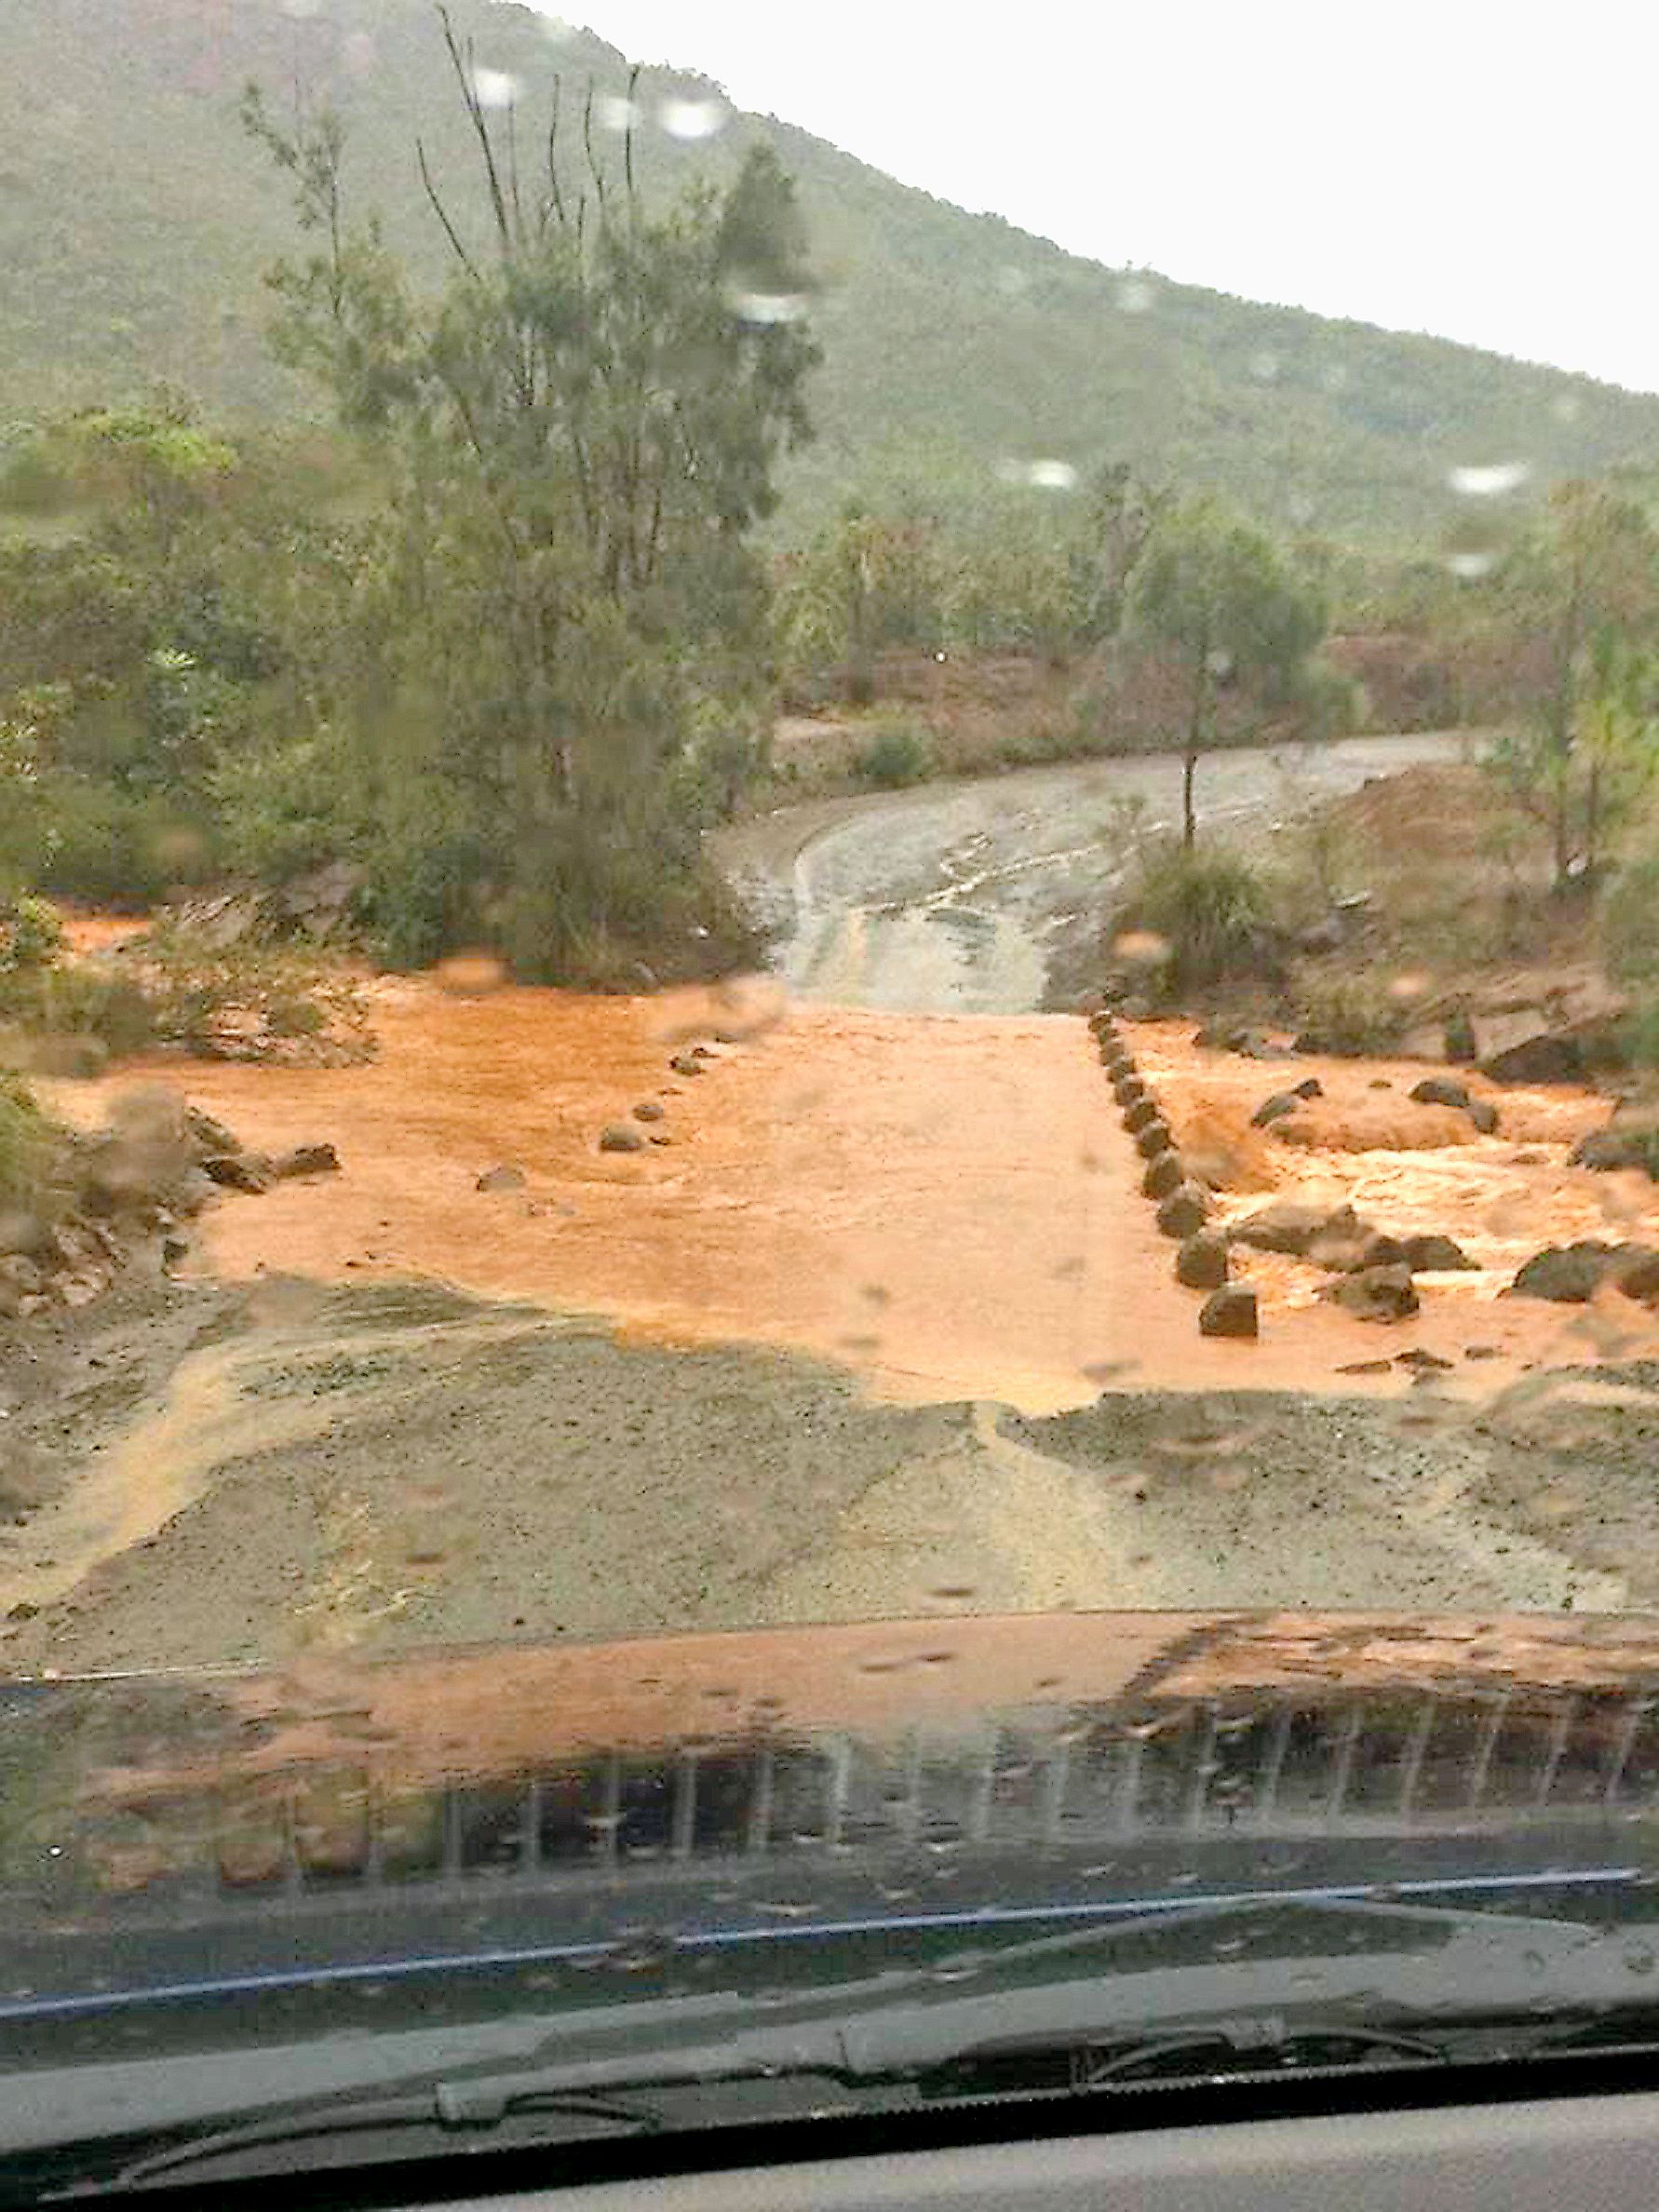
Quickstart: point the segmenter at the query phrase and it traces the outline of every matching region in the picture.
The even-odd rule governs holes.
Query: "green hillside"
[[[797,517],[851,490],[946,507],[982,497],[1009,470],[1050,455],[1083,468],[1106,456],[1188,483],[1212,482],[1277,523],[1396,541],[1444,528],[1456,503],[1445,481],[1451,465],[1527,462],[1538,485],[1563,475],[1659,466],[1659,400],[1426,337],[1402,336],[1110,270],[914,191],[790,126],[748,116],[695,146],[658,128],[664,98],[711,92],[695,80],[646,74],[641,157],[651,176],[678,182],[696,166],[720,174],[758,133],[769,135],[799,179],[827,289],[814,312],[828,359],[813,395],[821,438],[790,479]],[[414,168],[417,131],[464,206],[471,178],[435,15],[425,0],[8,0],[7,67],[0,87],[0,413],[128,398],[165,379],[232,418],[314,405],[265,353],[261,268],[293,243],[285,196],[236,122],[237,96],[251,76],[280,101],[299,79],[349,116],[353,184],[400,245],[436,259],[442,250]],[[627,84],[624,57],[587,34],[556,37],[544,19],[518,7],[458,7],[480,64],[516,78],[526,134],[544,117],[554,74],[614,100]]]

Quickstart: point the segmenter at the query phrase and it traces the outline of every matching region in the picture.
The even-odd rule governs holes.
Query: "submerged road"
[[[1050,951],[1103,910],[1136,840],[1180,822],[1180,760],[1167,754],[1105,760],[790,807],[729,833],[723,858],[782,931],[775,964],[798,997],[898,1012],[1031,1013],[1044,1006]],[[1221,751],[1202,762],[1197,784],[1202,824],[1257,834],[1292,817],[1308,803],[1420,762],[1456,758],[1474,739],[1463,732]]]

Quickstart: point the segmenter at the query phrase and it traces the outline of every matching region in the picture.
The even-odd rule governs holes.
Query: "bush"
[[[1221,848],[1194,848],[1164,841],[1143,850],[1131,897],[1120,926],[1149,934],[1165,947],[1161,973],[1165,989],[1179,991],[1200,990],[1229,979],[1261,975],[1275,965],[1265,921],[1265,898],[1258,877],[1241,857]]]
[[[1360,1056],[1386,1054],[1397,1044],[1408,1018],[1401,1003],[1389,997],[1384,978],[1373,973],[1306,967],[1294,977],[1291,994],[1299,1028],[1317,1036],[1332,1054]]]
[[[0,1207],[34,1207],[50,1181],[60,1148],[55,1130],[40,1110],[20,1077],[0,1070]]]
[[[924,779],[931,766],[931,748],[925,732],[910,723],[889,723],[877,729],[858,758],[858,772],[865,780],[881,789],[901,789]]]
[[[216,858],[203,825],[156,795],[130,793],[115,785],[65,775],[42,785],[49,832],[39,876],[45,889],[127,910],[146,909],[178,887],[207,882],[214,872]]]
[[[1631,861],[1612,882],[1604,897],[1601,914],[1603,953],[1610,972],[1624,981],[1642,981],[1659,977],[1659,855],[1650,855]]]
[[[54,910],[45,901],[25,894],[8,899],[0,897],[0,978],[34,968],[53,958],[61,945],[63,928]]]

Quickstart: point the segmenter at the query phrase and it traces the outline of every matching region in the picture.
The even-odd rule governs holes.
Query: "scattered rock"
[[[1311,1263],[1333,1273],[1353,1275],[1380,1268],[1409,1265],[1405,1245],[1362,1220],[1355,1220],[1351,1230],[1341,1223],[1326,1227],[1310,1244],[1305,1256]]]
[[[1307,1029],[1297,1033],[1293,1039],[1291,1049],[1297,1055],[1314,1057],[1331,1057],[1333,1052],[1331,1041],[1325,1033],[1313,1029]]]
[[[319,1174],[340,1172],[341,1165],[336,1149],[330,1141],[317,1141],[295,1146],[272,1161],[272,1174],[278,1180],[287,1180]]]
[[[668,1064],[673,1072],[682,1076],[702,1076],[706,1072],[704,1061],[688,1054],[678,1054],[671,1059]]]
[[[1251,1126],[1265,1127],[1295,1112],[1302,1100],[1299,1094],[1288,1091],[1274,1094],[1261,1103],[1251,1116]]]
[[[1583,1303],[1592,1299],[1619,1255],[1620,1248],[1598,1240],[1582,1240],[1567,1247],[1547,1247],[1521,1265],[1511,1287],[1511,1294],[1533,1297],[1558,1302]]]
[[[20,1623],[26,1622],[36,1617],[40,1611],[39,1606],[28,1600],[19,1600],[8,1608],[6,1617],[8,1621]]]
[[[1242,1285],[1228,1285],[1215,1290],[1207,1300],[1199,1314],[1199,1330],[1207,1337],[1256,1340],[1259,1334],[1258,1297],[1253,1289]]]
[[[1248,1033],[1242,1026],[1220,1021],[1213,1021],[1203,1025],[1195,1032],[1193,1041],[1196,1047],[1207,1050],[1232,1051],[1240,1049],[1241,1042]]]
[[[1570,1153],[1570,1163],[1598,1171],[1639,1170],[1659,1181],[1659,1132],[1642,1128],[1621,1128],[1615,1126],[1591,1132],[1580,1140]]]
[[[274,1178],[273,1164],[263,1156],[248,1153],[208,1154],[199,1161],[200,1169],[218,1187],[256,1194],[268,1191]]]
[[[1477,1098],[1471,1098],[1466,1108],[1468,1117],[1476,1129],[1486,1136],[1497,1133],[1500,1120],[1498,1109],[1491,1101]]]
[[[1423,1079],[1413,1086],[1409,1095],[1411,1100],[1421,1103],[1443,1106],[1463,1111],[1470,1105],[1470,1095],[1465,1086],[1450,1078],[1437,1076]]]
[[[1229,1270],[1229,1253],[1225,1238],[1213,1232],[1200,1231],[1188,1236],[1179,1247],[1175,1271],[1178,1281],[1187,1288],[1209,1290],[1218,1288],[1227,1284]]]
[[[480,1192],[490,1193],[522,1190],[526,1185],[527,1178],[523,1169],[512,1164],[500,1164],[478,1177],[475,1187]]]
[[[666,1111],[659,1101],[647,1099],[638,1102],[632,1109],[633,1117],[641,1122],[654,1123],[662,1121],[666,1116]]]
[[[1291,1086],[1290,1095],[1296,1099],[1306,1100],[1324,1096],[1324,1086],[1318,1077],[1309,1076]]]
[[[1254,1030],[1242,1031],[1233,1048],[1243,1057],[1261,1061],[1275,1061],[1294,1058],[1294,1047],[1290,1045],[1276,1042],[1261,1032]]]
[[[1491,1080],[1505,1085],[1564,1083],[1579,1078],[1585,1067],[1578,1037],[1553,1027],[1540,1010],[1529,1009],[1516,1014],[1477,1018],[1475,1028],[1480,1071]]]
[[[1414,1347],[1396,1355],[1394,1364],[1409,1369],[1420,1374],[1450,1371],[1455,1363],[1421,1347]]]
[[[1393,1370],[1393,1361],[1385,1356],[1345,1363],[1338,1367],[1335,1371],[1340,1374],[1356,1376],[1390,1374]]]
[[[1126,1105],[1123,1114],[1124,1127],[1131,1134],[1137,1134],[1159,1118],[1157,1107],[1152,1099],[1143,1097]]]
[[[1142,1188],[1144,1195],[1153,1199],[1164,1199],[1186,1179],[1180,1157],[1173,1150],[1166,1150],[1152,1160],[1143,1178]]]
[[[1322,1288],[1320,1295],[1363,1320],[1391,1323],[1411,1316],[1419,1310],[1419,1301],[1409,1268],[1402,1264],[1377,1266],[1338,1277]]]
[[[1171,1148],[1171,1137],[1167,1125],[1161,1120],[1154,1120],[1140,1130],[1136,1137],[1137,1148],[1142,1157],[1150,1160]]]
[[[200,1153],[227,1155],[236,1153],[243,1149],[239,1140],[227,1126],[201,1110],[192,1107],[185,1110],[184,1124],[187,1134]]]
[[[1484,1342],[1465,1346],[1463,1356],[1469,1362],[1485,1362],[1501,1356],[1500,1346]]]
[[[1130,1072],[1115,1078],[1114,1091],[1120,1105],[1126,1107],[1138,1102],[1148,1096],[1147,1087],[1143,1080],[1137,1074]]]
[[[1371,1078],[1367,1087],[1376,1091],[1391,1091],[1394,1087],[1392,1080],[1384,1078]]]
[[[1617,1287],[1625,1296],[1646,1304],[1659,1304],[1659,1252],[1635,1248],[1627,1248],[1613,1275]]]
[[[601,1129],[598,1141],[600,1151],[606,1153],[636,1153],[646,1149],[647,1139],[643,1131],[629,1123],[610,1123]]]
[[[189,1247],[187,1240],[175,1235],[168,1235],[163,1238],[161,1246],[161,1256],[163,1266],[175,1267],[188,1256]]]
[[[1478,1266],[1454,1240],[1442,1234],[1424,1233],[1403,1239],[1405,1261],[1413,1273],[1472,1271]]]
[[[1229,1240],[1262,1250],[1298,1257],[1305,1256],[1315,1238],[1327,1229],[1358,1231],[1358,1218],[1346,1207],[1336,1209],[1291,1199],[1275,1200],[1232,1224],[1228,1231]]]
[[[1540,1150],[1528,1148],[1516,1152],[1509,1156],[1509,1164],[1517,1167],[1533,1167],[1544,1164],[1546,1155]]]
[[[1207,1218],[1208,1207],[1205,1194],[1194,1183],[1183,1182],[1159,1203],[1156,1215],[1157,1227],[1166,1235],[1183,1239],[1194,1236],[1204,1225]]]

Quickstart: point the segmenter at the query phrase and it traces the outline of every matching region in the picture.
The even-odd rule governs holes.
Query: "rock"
[[[492,1193],[523,1190],[527,1183],[527,1176],[522,1168],[513,1164],[500,1164],[478,1177],[475,1187],[479,1192]]]
[[[707,1062],[717,1060],[721,1056],[713,1047],[707,1044],[699,1043],[689,1047],[689,1057],[696,1060]]]
[[[1293,1113],[1302,1101],[1300,1096],[1293,1092],[1280,1092],[1273,1095],[1261,1103],[1251,1116],[1251,1126],[1265,1127]]]
[[[1415,1085],[1408,1095],[1412,1101],[1463,1110],[1470,1105],[1470,1096],[1465,1086],[1452,1078],[1436,1076],[1423,1079]]]
[[[1259,1334],[1258,1302],[1255,1291],[1246,1286],[1228,1285],[1215,1290],[1206,1301],[1199,1314],[1199,1332],[1207,1337],[1256,1340]]]
[[[1471,1097],[1466,1109],[1468,1117],[1475,1127],[1482,1134],[1490,1135],[1497,1133],[1499,1126],[1499,1111],[1490,1100]]]
[[[1562,1302],[1589,1302],[1619,1256],[1619,1248],[1598,1240],[1581,1240],[1570,1246],[1546,1248],[1521,1265],[1511,1288],[1511,1293]]]
[[[167,1235],[162,1239],[161,1257],[163,1265],[169,1267],[176,1266],[188,1256],[189,1246],[186,1240],[176,1235]]]
[[[1123,1115],[1124,1126],[1128,1133],[1137,1134],[1159,1118],[1157,1106],[1151,1099],[1143,1097],[1126,1106]]]
[[[269,1190],[273,1178],[273,1165],[261,1155],[246,1153],[204,1154],[199,1164],[201,1170],[212,1183],[222,1188],[257,1194]]]
[[[1336,1373],[1352,1376],[1391,1374],[1394,1362],[1387,1356],[1344,1363],[1336,1369]]]
[[[1248,1032],[1239,1025],[1220,1021],[1212,1021],[1202,1026],[1195,1032],[1193,1041],[1196,1047],[1207,1050],[1232,1051],[1240,1049],[1240,1042]]]
[[[313,935],[324,935],[341,926],[366,880],[364,870],[354,863],[336,859],[290,882],[276,897],[276,904],[282,914]]]
[[[1329,1229],[1355,1234],[1361,1225],[1350,1207],[1329,1208],[1295,1200],[1275,1200],[1230,1226],[1228,1239],[1259,1249],[1299,1257],[1304,1256],[1315,1237]]]
[[[6,1617],[10,1622],[22,1623],[36,1618],[41,1608],[35,1603],[26,1600],[18,1600],[8,1608]]]
[[[1157,1227],[1165,1235],[1185,1239],[1193,1236],[1205,1226],[1209,1207],[1205,1194],[1194,1184],[1183,1181],[1158,1205],[1156,1215]]]
[[[1240,1033],[1234,1049],[1245,1057],[1262,1061],[1274,1061],[1287,1059],[1294,1056],[1293,1045],[1276,1043],[1261,1031],[1246,1030]]]
[[[1441,1061],[1449,1058],[1444,1029],[1438,1023],[1424,1023],[1407,1029],[1399,1040],[1399,1057],[1419,1060]]]
[[[663,1121],[667,1111],[658,1101],[647,1099],[638,1102],[632,1109],[634,1118],[641,1122],[654,1123]]]
[[[317,1174],[340,1172],[341,1165],[334,1144],[327,1141],[316,1141],[293,1147],[272,1161],[272,1171],[276,1180],[288,1180]]]
[[[1367,1086],[1373,1091],[1391,1091],[1394,1087],[1392,1080],[1384,1078],[1372,1078]]]
[[[1142,1183],[1143,1194],[1152,1199],[1164,1199],[1186,1179],[1180,1156],[1172,1150],[1166,1150],[1153,1158],[1147,1167]]]
[[[1618,1289],[1626,1296],[1645,1304],[1659,1304],[1659,1252],[1643,1248],[1626,1247],[1613,1270],[1613,1279]]]
[[[1310,1076],[1292,1086],[1289,1095],[1299,1099],[1307,1100],[1324,1096],[1324,1086],[1318,1077]]]
[[[702,1076],[706,1072],[704,1061],[688,1054],[681,1054],[673,1057],[668,1064],[673,1072],[682,1076]]]
[[[1140,1130],[1136,1136],[1137,1148],[1142,1157],[1150,1160],[1171,1148],[1171,1137],[1167,1125],[1161,1120],[1154,1120]]]
[[[227,1126],[201,1110],[193,1107],[186,1109],[184,1116],[185,1132],[200,1153],[225,1155],[234,1154],[243,1150],[240,1140]]]
[[[1463,1356],[1466,1361],[1475,1362],[1490,1361],[1502,1356],[1498,1345],[1482,1342],[1465,1346]]]
[[[1477,1265],[1454,1240],[1442,1234],[1428,1233],[1410,1236],[1403,1240],[1406,1264],[1415,1273],[1474,1271]]]
[[[1305,1256],[1311,1263],[1333,1273],[1351,1275],[1383,1267],[1409,1265],[1405,1245],[1361,1220],[1351,1232],[1340,1226],[1327,1228],[1310,1243]]]
[[[1128,1106],[1137,1102],[1148,1095],[1145,1082],[1137,1073],[1128,1072],[1115,1079],[1113,1087],[1120,1105]]]
[[[1295,1054],[1312,1057],[1333,1057],[1333,1046],[1330,1040],[1325,1033],[1314,1029],[1308,1029],[1298,1032],[1293,1038],[1291,1049]]]
[[[643,1131],[628,1123],[610,1123],[601,1129],[598,1141],[600,1151],[606,1153],[635,1153],[646,1149],[647,1139]]]
[[[1570,1155],[1571,1164],[1599,1171],[1635,1169],[1647,1173],[1652,1180],[1659,1180],[1659,1132],[1652,1128],[1621,1128],[1617,1125],[1589,1133],[1578,1141]]]
[[[1451,1370],[1454,1363],[1422,1347],[1414,1347],[1395,1356],[1394,1364],[1411,1369],[1421,1375]]]
[[[1507,1086],[1571,1082],[1582,1074],[1584,1064],[1580,1043],[1574,1035],[1553,1026],[1540,1009],[1529,1009],[1510,1015],[1477,1018],[1475,1028],[1480,1071],[1491,1080]]]
[[[18,1251],[0,1259],[0,1283],[6,1286],[18,1297],[40,1294],[46,1288],[46,1276],[37,1263],[26,1254]]]
[[[1419,1301],[1409,1268],[1400,1263],[1372,1267],[1339,1277],[1322,1288],[1320,1295],[1364,1320],[1391,1323],[1411,1316],[1419,1310]]]
[[[1229,1271],[1229,1253],[1225,1238],[1213,1232],[1200,1231],[1188,1236],[1179,1247],[1175,1270],[1178,1281],[1185,1287],[1207,1290],[1219,1288],[1227,1283]]]

